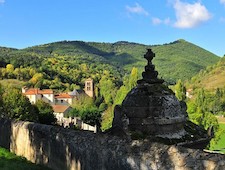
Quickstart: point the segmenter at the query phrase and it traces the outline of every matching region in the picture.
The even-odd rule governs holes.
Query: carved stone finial
[[[151,64],[152,59],[155,57],[155,53],[152,52],[151,49],[146,49],[148,50],[146,54],[144,56],[145,60],[146,58],[148,62],[148,66],[150,62]]]
[[[152,63],[152,59],[155,57],[155,53],[153,53],[151,49],[146,49],[148,50],[146,54],[144,56],[145,60],[146,58],[148,62],[147,66],[145,66],[145,70],[142,74],[143,79],[142,80],[138,80],[138,84],[146,83],[153,84],[157,84],[155,83],[161,84],[165,81],[161,79],[157,79],[158,73],[159,72],[155,71],[155,67]]]

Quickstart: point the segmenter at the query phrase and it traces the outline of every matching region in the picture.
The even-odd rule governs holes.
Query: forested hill
[[[219,88],[224,90],[225,86],[225,57],[224,57],[220,59],[220,61],[213,65],[209,66],[205,69],[201,71],[189,81],[187,85],[189,89],[190,88],[199,89],[203,88],[209,91],[214,91]]]
[[[137,67],[139,71],[139,75],[143,71],[146,61],[143,57],[147,48],[151,48],[156,53],[156,57],[153,61],[161,77],[170,82],[174,82],[180,79],[184,80],[189,79],[199,72],[202,69],[219,61],[219,57],[195,45],[184,40],[179,40],[168,44],[160,45],[153,45],[153,46],[127,42],[123,41],[114,43],[99,43],[93,42],[71,41],[65,41],[46,44],[27,48],[20,50],[8,49],[7,53],[1,50],[5,48],[0,48],[0,58],[1,66],[5,63],[9,63],[13,64],[15,68],[22,66],[26,67],[31,66],[48,72],[47,74],[51,77],[56,75],[62,79],[66,79],[80,81],[81,77],[87,77],[93,74],[97,76],[107,69],[116,79],[131,71],[132,67]],[[67,73],[73,74],[74,77],[69,76],[63,77]],[[73,72],[70,70],[76,70]],[[84,70],[81,72],[78,70]]]
[[[127,71],[130,71],[132,67],[137,67],[142,72],[146,63],[145,59],[143,57],[146,51],[146,48],[151,48],[156,54],[156,58],[154,62],[161,76],[167,80],[175,81],[178,79],[188,79],[192,77],[200,71],[200,70],[205,68],[209,65],[216,63],[219,59],[219,57],[195,45],[184,40],[179,40],[168,44],[149,46],[141,44],[125,42],[123,41],[115,43],[99,43],[91,42],[69,41],[65,41],[47,44],[45,45],[32,47],[30,48],[24,49],[24,51],[31,51],[37,53],[41,53],[47,55],[52,55],[56,54],[61,55],[68,55],[72,56],[81,55],[85,55],[94,56],[94,58],[99,58],[100,60],[104,60],[115,66],[123,68]]]

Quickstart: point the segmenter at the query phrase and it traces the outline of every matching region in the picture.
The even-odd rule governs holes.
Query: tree
[[[121,86],[119,90],[118,90],[114,101],[114,105],[121,105],[123,100],[124,100],[126,96],[129,91],[127,87],[123,85],[124,86]]]
[[[94,103],[93,98],[90,97],[85,94],[82,94],[78,96],[78,99],[73,101],[72,107],[77,109],[78,110],[83,110],[87,108],[93,107],[95,106]]]
[[[195,101],[198,108],[199,112],[204,112],[206,109],[206,99],[205,90],[202,88],[198,91],[197,96]]]
[[[41,73],[37,73],[33,75],[33,77],[28,81],[30,82],[34,85],[37,84],[37,83],[42,81],[43,79],[43,74]]]
[[[14,78],[14,73],[13,75],[14,67],[12,64],[7,64],[6,67],[7,78]]]
[[[211,126],[213,126],[215,131],[217,131],[219,127],[218,121],[216,117],[211,113],[210,112],[206,112],[202,114],[202,116],[200,124],[206,129],[207,129]]]
[[[18,68],[17,67],[14,71],[14,74],[17,79],[20,80],[22,76],[21,74],[21,70]]]
[[[0,118],[2,116],[3,108],[3,101],[2,97],[3,91],[2,85],[0,83]]]
[[[38,114],[34,107],[32,106],[27,97],[23,96],[20,90],[13,88],[8,88],[7,91],[4,92],[2,97],[3,101],[3,116],[7,118],[14,119],[29,121],[33,121],[37,122],[38,120]]]
[[[131,90],[133,88],[137,85],[138,75],[138,69],[135,67],[133,67],[129,78],[129,90]]]
[[[56,123],[56,119],[53,113],[54,112],[52,106],[49,104],[41,100],[38,100],[35,105],[37,107],[38,111],[38,118],[40,123],[45,124],[54,124]]]
[[[71,111],[64,116],[66,117],[79,117],[80,115],[80,113],[78,109],[74,108],[70,110]]]
[[[108,129],[112,126],[113,116],[113,110],[114,110],[112,106],[108,107],[108,109],[104,111],[104,114],[102,116],[101,129],[104,131]]]
[[[115,85],[112,80],[108,77],[107,76],[103,76],[100,81],[99,83],[100,93],[103,97],[105,102],[107,105],[111,105],[113,104],[113,100],[115,96]]]
[[[180,78],[175,86],[175,94],[178,99],[178,100],[183,101],[185,101],[186,97],[186,89],[182,81],[181,82]]]
[[[14,70],[14,66],[11,64],[7,64],[6,66],[6,70],[8,73],[12,73]]]
[[[81,111],[80,113],[81,121],[82,119],[85,123],[95,126],[93,125],[98,125],[96,126],[100,127],[101,117],[101,112],[97,109],[99,108],[93,107],[89,108],[87,108]]]

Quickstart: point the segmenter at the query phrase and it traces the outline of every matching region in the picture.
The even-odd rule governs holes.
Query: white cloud
[[[206,8],[206,7],[199,2],[194,3],[192,4],[179,1],[181,0],[176,0],[174,4],[174,8],[176,13],[176,17],[177,21],[175,22],[174,26],[178,28],[192,28],[197,26],[204,22],[208,21],[211,17],[211,15]]]
[[[5,2],[5,0],[0,0],[0,4],[6,3]]]
[[[151,19],[153,20],[152,21],[153,25],[158,25],[162,24],[169,25],[170,23],[170,18],[167,18],[163,20],[155,17]]]
[[[126,6],[126,9],[128,13],[132,13],[137,14],[148,16],[149,14],[144,8],[137,3],[134,4],[136,5],[132,7],[130,6]]]
[[[225,0],[220,0],[220,3],[225,5]]]

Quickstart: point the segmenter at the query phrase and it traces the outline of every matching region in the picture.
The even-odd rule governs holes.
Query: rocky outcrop
[[[225,169],[225,156],[220,154],[206,153],[200,150],[189,149],[173,145],[166,145],[148,141],[150,140],[130,140],[126,138],[120,138],[104,134],[96,134],[89,132],[69,130],[58,127],[18,121],[11,121],[3,119],[0,119],[0,146],[7,148],[19,155],[26,157],[29,160],[35,163],[47,165],[49,167],[56,170],[68,169],[73,170],[78,169],[92,170],[96,169],[101,170],[105,169],[110,170],[129,170],[133,169],[138,170],[166,170],[170,169],[181,170],[201,169],[208,170],[218,169],[219,170]]]

